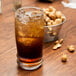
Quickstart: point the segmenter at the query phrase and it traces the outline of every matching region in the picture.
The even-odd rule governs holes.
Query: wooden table
[[[76,18],[75,20],[76,16],[76,10],[74,9],[67,8],[63,7],[62,3],[61,5],[61,0],[59,0],[51,4],[52,3],[47,3],[37,2],[37,0],[23,0],[23,6],[31,6],[29,5],[34,6],[40,7],[44,8],[42,7],[54,6],[57,10],[61,10],[65,15],[67,18],[67,20],[65,24],[63,25],[59,35],[59,37],[64,39],[63,45],[60,49],[56,50],[52,50],[53,44],[54,43],[45,44],[44,47],[45,45],[43,52],[43,60],[44,58],[43,66],[40,68],[34,71],[26,71],[21,69],[17,67],[16,56],[16,49],[14,33],[14,13],[12,9],[13,9],[13,0],[2,0],[3,2],[3,13],[4,14],[0,15],[0,76],[76,76],[76,52],[74,53],[70,53],[67,51],[66,50],[67,46],[72,44],[76,46]],[[68,56],[68,60],[66,64],[65,62],[65,64],[61,62],[61,57],[63,53],[66,53]]]

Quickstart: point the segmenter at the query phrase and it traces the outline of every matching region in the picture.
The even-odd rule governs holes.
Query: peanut
[[[57,43],[59,44],[54,45],[53,50],[55,50],[61,47],[61,44]]]
[[[68,45],[68,51],[70,52],[74,52],[75,50],[74,45],[70,45],[69,47]]]
[[[62,14],[61,11],[56,11],[56,17],[59,18],[63,15]]]
[[[62,63],[63,62],[66,62],[67,60],[67,55],[65,54],[63,54],[61,58]]]

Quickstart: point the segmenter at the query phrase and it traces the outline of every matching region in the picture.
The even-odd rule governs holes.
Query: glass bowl
[[[44,38],[44,42],[49,42],[54,41],[58,39],[58,35],[60,31],[62,25],[65,23],[66,19],[61,23],[56,25],[44,26],[44,33],[45,31]]]

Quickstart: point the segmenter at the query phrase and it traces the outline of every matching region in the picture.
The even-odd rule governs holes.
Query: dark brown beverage
[[[17,43],[17,51],[18,51],[18,56],[19,56],[21,62],[22,61],[22,62],[35,62],[40,60],[42,56],[42,45],[43,45],[43,38],[20,38],[20,39],[17,39],[17,42],[16,43]],[[27,43],[27,44],[24,44]],[[22,41],[22,40],[24,40]],[[24,42],[23,41],[24,41]],[[23,43],[22,42],[23,42]],[[32,42],[32,43],[31,43]]]
[[[34,7],[26,7],[28,8],[22,7],[24,8],[21,8],[17,11],[15,21],[15,29],[16,37],[17,51],[17,57],[19,66],[23,68],[24,69],[28,70],[32,70],[36,69],[40,66],[42,65],[42,50],[43,44],[44,30],[44,20],[42,11],[39,10],[41,9]]]

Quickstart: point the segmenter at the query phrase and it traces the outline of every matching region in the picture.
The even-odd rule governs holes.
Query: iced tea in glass
[[[44,31],[44,25],[45,25],[43,13],[41,9],[36,7],[23,7],[19,9],[18,9],[15,14],[15,33],[16,37],[17,53],[17,57],[18,63],[20,67],[26,70],[33,70],[39,68],[42,64],[42,49],[43,45]]]

